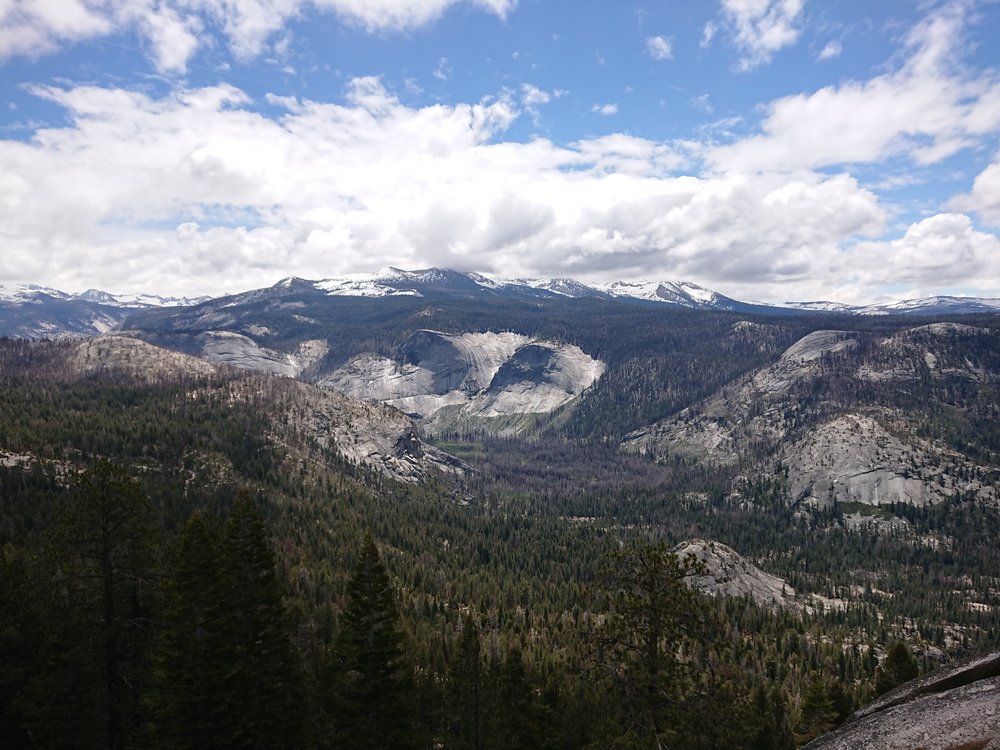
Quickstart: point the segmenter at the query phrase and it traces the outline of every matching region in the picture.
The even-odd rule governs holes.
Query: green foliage
[[[876,673],[874,691],[876,696],[880,696],[895,687],[916,678],[919,673],[919,667],[908,646],[903,641],[896,641],[890,646],[882,663]]]
[[[408,690],[412,683],[412,670],[407,662],[393,590],[373,536],[369,531],[365,536],[347,593],[348,602],[340,617],[339,630],[334,651],[333,676],[333,734],[335,747],[362,750],[392,747],[405,748],[412,743],[411,707],[407,705]]]

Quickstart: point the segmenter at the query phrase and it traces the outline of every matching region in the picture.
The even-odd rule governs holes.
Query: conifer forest
[[[854,348],[827,352],[775,402],[740,396],[804,336],[834,327],[829,320],[634,311],[643,321],[578,306],[533,317],[507,309],[507,329],[572,342],[608,365],[601,379],[570,404],[511,430],[458,421],[396,442],[394,460],[413,466],[433,455],[450,461],[410,477],[352,449],[389,417],[345,407],[306,382],[227,366],[202,367],[154,357],[170,332],[147,325],[141,363],[119,352],[83,366],[80,340],[0,340],[0,748],[268,748],[461,750],[708,749],[781,750],[801,747],[892,688],[951,660],[1000,648],[1000,419],[1000,323],[984,316],[950,330],[937,351],[939,378],[922,365],[926,341],[917,346],[917,377],[856,377],[909,363],[902,333],[919,324],[892,318],[851,320]],[[941,491],[927,502],[808,502],[796,495],[811,437],[848,416],[870,433],[877,423],[883,454],[898,443],[926,447],[903,453],[898,475]],[[335,367],[359,351],[394,352],[420,312],[409,309],[341,326],[324,366]],[[771,599],[721,592],[713,559],[675,551],[690,542],[734,550],[771,587]],[[697,452],[680,438],[713,424],[726,404],[728,453]],[[496,329],[473,308],[458,305],[437,314],[435,328],[459,332]],[[765,417],[781,427],[780,437],[745,426]]]

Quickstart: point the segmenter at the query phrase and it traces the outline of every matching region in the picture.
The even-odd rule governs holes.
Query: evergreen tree
[[[916,678],[920,672],[916,661],[906,644],[902,641],[896,641],[890,646],[882,663],[876,672],[875,688],[875,695],[880,696],[895,687]]]
[[[262,520],[252,499],[244,493],[238,496],[225,526],[222,578],[225,592],[224,658],[225,671],[219,709],[220,747],[265,749],[301,746],[305,721],[302,669],[289,637],[287,618],[281,595],[274,554],[267,540]]]
[[[150,733],[154,746],[179,750],[219,746],[223,739],[220,733],[225,717],[220,716],[220,697],[224,695],[224,679],[229,670],[228,660],[232,658],[227,640],[231,614],[224,607],[227,594],[224,587],[221,531],[213,519],[202,513],[195,513],[188,520],[178,541],[173,568],[165,588],[166,600],[161,620],[161,631],[153,660],[152,686],[147,701],[149,708]]]
[[[692,556],[681,559],[663,545],[637,549],[617,555],[610,577],[614,612],[599,635],[598,666],[603,669],[617,689],[622,705],[618,746],[658,748],[675,742],[690,718],[685,715],[688,695],[695,683],[700,665],[695,658],[681,658],[685,651],[691,656],[708,654],[705,642],[709,612],[705,598],[685,583],[685,578],[703,571],[703,566]]]
[[[479,630],[471,614],[465,617],[462,632],[457,647],[457,651],[448,667],[446,715],[446,747],[450,750],[481,750],[484,746],[483,708],[484,696],[483,674]]]
[[[827,685],[821,680],[817,679],[810,683],[803,697],[800,718],[796,728],[795,738],[800,745],[831,730],[837,724],[837,713]]]
[[[513,648],[507,653],[497,675],[496,703],[490,735],[489,746],[501,750],[533,750],[538,747],[539,736],[538,713],[532,689],[526,677],[521,649]]]
[[[55,746],[122,748],[136,743],[138,697],[144,684],[151,608],[157,585],[158,541],[152,506],[135,481],[121,468],[103,460],[77,477],[48,540],[47,553],[53,575],[52,606],[62,608],[58,617],[48,623],[53,642],[48,645],[55,658],[48,668],[50,690],[43,700],[50,703],[46,721],[38,730]],[[78,712],[66,712],[66,705],[78,705]]]
[[[348,587],[348,603],[340,618],[333,663],[333,747],[353,750],[379,750],[383,748],[404,748],[412,746],[412,711],[407,699],[407,689],[411,682],[395,600],[388,574],[381,560],[373,535],[369,531],[365,536],[355,570]]]

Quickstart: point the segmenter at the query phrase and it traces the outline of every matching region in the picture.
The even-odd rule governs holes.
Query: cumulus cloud
[[[451,7],[461,4],[472,5],[504,19],[517,8],[517,0],[75,0],[20,2],[0,3],[0,60],[17,55],[37,56],[48,53],[65,44],[106,35],[136,31],[149,41],[153,62],[161,72],[184,72],[197,47],[205,42],[207,33],[216,32],[224,36],[233,54],[241,61],[257,56],[266,49],[271,38],[279,35],[289,20],[308,12],[332,12],[345,22],[372,32],[401,31],[426,25],[435,21]]]
[[[964,5],[947,5],[917,26],[907,38],[899,68],[865,81],[854,81],[772,101],[759,134],[713,149],[706,157],[714,169],[762,170],[812,168],[877,161],[902,154],[920,165],[938,162],[1000,128],[1000,84],[990,75],[968,77],[953,61],[961,44],[964,25]]]
[[[610,116],[618,113],[619,109],[617,103],[603,103],[605,104],[595,103],[592,107],[592,112],[605,116]]]
[[[963,211],[972,211],[976,213],[987,223],[993,226],[1000,227],[1000,162],[994,162],[976,177],[970,194],[957,197],[952,201],[953,208]]]
[[[524,144],[502,140],[520,112],[508,94],[471,104],[406,107],[374,77],[351,81],[342,104],[271,96],[267,105],[282,108],[278,117],[261,114],[243,92],[230,86],[178,91],[161,99],[130,90],[88,87],[36,89],[36,93],[67,110],[69,125],[37,131],[31,142],[0,141],[0,222],[7,236],[0,275],[11,280],[41,278],[43,268],[74,270],[45,276],[74,289],[101,284],[117,289],[147,288],[191,294],[262,286],[291,273],[315,278],[389,264],[407,267],[446,265],[508,275],[572,275],[593,280],[642,275],[696,279],[735,294],[781,284],[802,285],[825,274],[846,240],[879,237],[886,219],[876,197],[847,175],[732,175],[698,178],[676,174],[691,163],[690,149],[616,133],[561,146],[541,138]]]
[[[910,226],[901,238],[885,242],[861,242],[848,253],[850,265],[855,271],[857,281],[868,287],[884,284],[908,283],[925,292],[948,287],[966,287],[973,283],[995,294],[1000,286],[1000,240],[994,235],[976,230],[968,216],[954,213],[943,213],[926,218]]]
[[[673,59],[672,45],[669,39],[659,35],[646,38],[646,51],[654,60],[661,61],[669,60]]]
[[[722,0],[721,11],[725,26],[733,42],[742,54],[737,66],[740,71],[748,71],[768,63],[776,52],[795,43],[799,37],[798,19],[803,7],[803,0]],[[707,26],[704,37],[710,41]]]

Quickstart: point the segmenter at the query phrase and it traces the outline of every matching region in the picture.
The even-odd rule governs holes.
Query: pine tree
[[[880,696],[895,687],[918,677],[919,669],[917,663],[906,644],[902,641],[896,641],[889,647],[884,660],[876,672],[875,695]]]
[[[51,684],[49,722],[40,729],[53,745],[125,748],[136,740],[138,698],[145,679],[144,656],[148,647],[150,611],[158,582],[158,540],[152,506],[134,479],[123,469],[103,460],[77,477],[48,541],[47,552],[54,576],[51,606],[62,607],[58,620],[50,624],[53,641],[48,648],[58,656],[50,666]],[[72,692],[81,710],[73,714],[64,709]]]
[[[707,643],[709,612],[705,598],[686,584],[684,579],[703,570],[703,566],[691,555],[682,560],[663,546],[636,549],[617,555],[610,576],[613,614],[599,633],[597,662],[616,688],[621,701],[620,727],[616,747],[658,747],[675,742],[690,718],[686,713],[686,697],[696,683],[699,664],[695,658],[680,658],[685,649],[692,655],[708,653]]]
[[[153,659],[152,685],[147,701],[150,725],[149,734],[155,747],[192,750],[203,747],[218,747],[222,740],[220,733],[219,699],[224,693],[224,678],[229,669],[230,650],[226,641],[230,614],[224,607],[226,596],[222,571],[222,535],[217,523],[205,514],[195,513],[188,520],[179,539],[172,571],[165,588],[166,601],[161,620],[161,631]]]
[[[380,557],[373,535],[369,532],[365,536],[354,572],[348,587],[348,603],[340,617],[333,664],[333,746],[347,750],[379,750],[383,748],[404,748],[412,746],[412,709],[406,700],[410,675],[404,652],[404,643],[390,579]]]
[[[279,585],[274,554],[267,540],[262,520],[252,499],[247,494],[239,494],[225,526],[222,577],[225,589],[225,671],[219,709],[221,738],[218,747],[267,749],[277,747],[295,747],[301,744],[305,720],[302,669],[289,637],[287,619]]]
[[[447,747],[451,750],[483,750],[483,674],[479,630],[471,615],[466,615],[456,653],[448,668],[447,684],[446,727]]]

